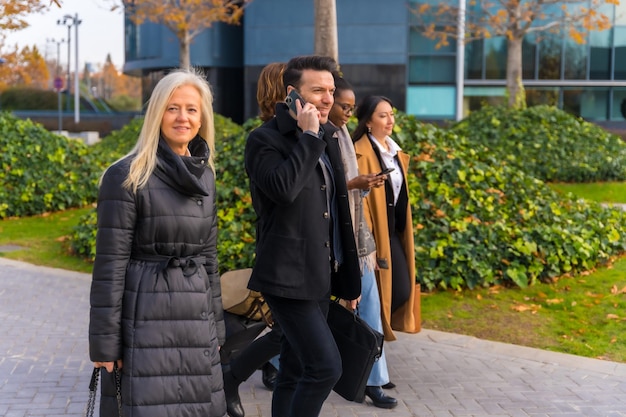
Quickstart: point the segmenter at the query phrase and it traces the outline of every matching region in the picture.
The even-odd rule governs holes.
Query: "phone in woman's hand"
[[[389,174],[390,173],[396,169],[392,167],[388,168],[383,169],[381,172],[380,172],[376,174],[376,176],[380,176]]]

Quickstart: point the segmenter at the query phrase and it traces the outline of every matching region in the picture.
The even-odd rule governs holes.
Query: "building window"
[[[522,45],[522,79],[537,79],[536,65],[537,59],[537,53],[538,49],[537,44],[537,37],[533,34],[528,34],[524,39]]]
[[[407,90],[407,113],[423,118],[438,119],[449,119],[455,117],[456,107],[456,88],[445,86],[410,86]]]
[[[485,79],[506,79],[506,72],[507,50],[506,39],[502,37],[496,38],[484,39]]]
[[[613,88],[612,100],[611,113],[611,121],[622,121],[626,120],[626,88],[621,87]]]
[[[579,44],[567,36],[564,42],[564,62],[563,69],[564,79],[577,80],[583,80],[587,78],[588,52],[588,47],[587,43],[583,44]]]
[[[483,79],[483,40],[478,40],[467,43],[465,47],[465,75],[466,79]]]
[[[556,34],[550,34],[546,33],[544,39],[540,42],[539,47],[538,76],[539,79],[543,79],[556,80],[561,78],[562,46],[563,41],[561,36]]]
[[[588,88],[582,92],[580,100],[580,116],[588,120],[603,121],[607,120],[609,99],[609,89],[604,87],[600,88]]]
[[[611,75],[610,71],[611,67],[611,45],[612,29],[600,32],[594,31],[590,32],[590,62],[589,79],[594,80],[607,80],[611,79]],[[616,70],[616,77],[617,75],[617,68]]]
[[[409,61],[409,84],[423,84],[427,83],[432,84],[451,83],[455,83],[456,65],[456,56],[423,56],[421,57],[412,57]]]

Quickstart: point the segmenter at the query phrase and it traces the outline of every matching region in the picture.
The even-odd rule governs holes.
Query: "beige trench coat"
[[[381,302],[381,311],[383,328],[385,340],[390,341],[397,339],[392,330],[410,333],[416,333],[421,330],[420,309],[420,292],[419,285],[411,286],[411,293],[407,302],[391,315],[392,281],[390,236],[388,228],[385,187],[371,188],[369,194],[363,199],[363,209],[366,220],[373,233],[376,244],[377,258],[385,261],[389,268],[385,269],[377,268],[376,274]],[[373,173],[381,171],[381,166],[370,141],[366,134],[354,143],[360,173]],[[407,209],[406,227],[401,239],[408,264],[409,276],[415,277],[415,261],[412,216],[409,202]],[[408,173],[409,155],[399,151],[398,156],[405,180]]]

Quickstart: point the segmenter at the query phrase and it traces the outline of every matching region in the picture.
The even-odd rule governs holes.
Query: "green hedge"
[[[525,155],[529,167],[535,167],[536,154],[519,151],[515,163],[503,158],[508,143],[482,139],[476,134],[466,136],[460,124],[449,130],[421,123],[412,117],[398,114],[394,135],[405,150],[413,156],[408,177],[414,221],[418,279],[426,289],[488,286],[496,284],[524,287],[539,281],[548,281],[559,275],[586,270],[608,261],[625,250],[626,216],[621,210],[605,209],[598,204],[556,194],[541,180],[533,176],[533,169],[523,170],[518,165]],[[219,132],[216,153],[219,229],[218,255],[221,271],[252,266],[254,249],[254,216],[243,162],[245,141],[249,130],[259,125],[258,119],[250,120],[242,127],[216,120]],[[557,149],[549,160],[559,160],[559,171],[567,172],[566,162],[576,155],[589,153],[587,160],[604,161],[622,151],[618,143],[594,126],[548,108],[539,108],[512,116],[520,126],[538,124],[538,114],[554,114],[534,136],[540,142],[545,140],[537,133],[568,130],[569,134],[559,136],[561,141],[567,140],[567,149]],[[94,256],[95,217],[92,212],[77,230],[73,240],[76,250],[90,257]],[[495,138],[493,115],[503,111],[489,108],[467,120],[465,129],[475,132],[487,132]],[[136,128],[114,133],[101,144],[116,149],[115,143],[134,143]],[[572,178],[580,174],[580,164],[572,164]],[[591,151],[591,140],[606,144]],[[613,170],[598,170],[605,175],[613,175]],[[578,124],[578,129],[561,127]],[[550,153],[554,147],[545,148],[544,153]],[[528,139],[524,145],[533,147]]]
[[[398,120],[396,136],[404,149],[414,156],[410,170],[409,182],[415,226],[416,261],[419,280],[428,288],[455,288],[485,286],[496,284],[524,287],[539,281],[548,281],[559,275],[587,270],[606,262],[613,256],[624,251],[626,239],[626,214],[620,210],[603,208],[599,204],[562,196],[551,190],[544,182],[524,173],[515,167],[501,164],[500,160],[478,144],[449,131],[417,123],[414,119],[405,117]]]
[[[472,114],[452,128],[452,131],[467,138],[469,147],[485,146],[486,150],[479,157],[495,158],[503,164],[509,165],[539,179],[550,182],[576,182],[621,181],[626,180],[626,146],[620,137],[610,133],[598,126],[553,107],[542,105],[520,110],[513,110],[502,107],[486,107]]]
[[[21,120],[6,112],[0,114],[0,189],[0,218],[15,216],[20,217],[81,206],[95,201],[97,174],[92,168],[92,161],[86,145],[81,141],[54,134],[46,130],[40,125],[28,120]]]

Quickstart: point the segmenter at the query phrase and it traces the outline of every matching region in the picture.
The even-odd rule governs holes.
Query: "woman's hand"
[[[107,371],[108,373],[112,373],[114,369],[114,362],[110,361],[112,362],[94,362],[94,366],[95,368],[99,368],[104,367]],[[123,361],[121,359],[117,360],[118,369],[122,369],[123,365]]]
[[[349,190],[354,189],[368,190],[374,187],[378,187],[383,185],[385,180],[387,179],[387,175],[366,174],[362,174],[348,181],[347,185]]]

